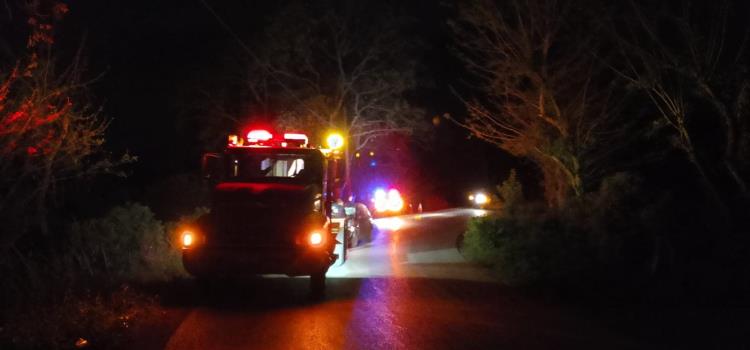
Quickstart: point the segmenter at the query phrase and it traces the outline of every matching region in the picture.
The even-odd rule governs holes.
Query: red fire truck
[[[231,135],[223,152],[205,154],[203,158],[203,175],[212,187],[211,212],[198,219],[193,227],[185,228],[182,233],[183,263],[187,271],[198,279],[255,274],[285,274],[291,276],[309,275],[312,292],[324,290],[326,270],[343,254],[337,252],[337,244],[345,253],[347,245],[343,221],[333,218],[332,208],[336,199],[336,150],[310,147],[308,137],[301,133],[286,133],[275,135],[267,130],[251,130],[241,136]]]

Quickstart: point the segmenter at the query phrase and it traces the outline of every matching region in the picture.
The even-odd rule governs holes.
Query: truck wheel
[[[310,292],[316,295],[319,295],[323,293],[325,289],[325,279],[326,281],[325,271],[316,273],[310,275]]]

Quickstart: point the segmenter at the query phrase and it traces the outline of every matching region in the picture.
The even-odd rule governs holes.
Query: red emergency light
[[[268,141],[272,139],[273,139],[273,135],[267,130],[257,129],[259,130],[252,130],[247,133],[247,138],[248,142],[253,143]]]

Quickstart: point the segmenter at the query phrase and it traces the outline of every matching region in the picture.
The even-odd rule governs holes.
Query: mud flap
[[[347,258],[347,238],[344,230],[343,225],[341,225],[336,235],[336,244],[334,250],[334,254],[337,258],[335,265],[338,266],[342,266],[346,262]]]

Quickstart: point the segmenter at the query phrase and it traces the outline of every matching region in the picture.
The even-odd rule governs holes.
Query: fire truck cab
[[[198,279],[265,274],[285,274],[291,276],[310,276],[310,286],[313,292],[321,292],[325,286],[325,273],[338,257],[334,252],[336,236],[330,217],[332,189],[328,185],[328,160],[323,150],[308,147],[305,134],[288,133],[279,138],[264,130],[252,130],[244,137],[230,136],[228,146],[220,153],[205,154],[203,158],[203,173],[212,188],[211,212],[198,219],[194,226],[185,229],[182,234],[182,256],[185,269]]]

